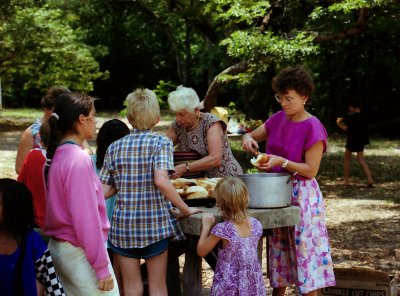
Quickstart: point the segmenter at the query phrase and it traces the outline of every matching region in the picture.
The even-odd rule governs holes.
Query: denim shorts
[[[108,240],[109,246],[114,253],[127,257],[137,259],[148,259],[155,256],[159,255],[165,251],[166,251],[169,245],[169,238],[165,238],[150,245],[143,248],[120,248],[115,246],[109,241]]]

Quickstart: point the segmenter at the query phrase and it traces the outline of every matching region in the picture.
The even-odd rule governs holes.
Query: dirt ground
[[[353,266],[373,268],[385,272],[400,279],[400,205],[386,200],[384,194],[388,190],[398,195],[400,188],[400,177],[395,181],[384,184],[377,184],[375,188],[366,188],[361,184],[357,184],[347,187],[342,186],[338,180],[318,179],[326,202],[328,228],[332,250],[333,259],[335,267],[349,267]],[[14,164],[20,133],[30,122],[23,121],[16,123],[0,117],[0,177],[16,178],[14,170]],[[203,295],[208,295],[212,282],[213,271],[203,262]],[[164,131],[168,122],[161,122],[155,130]],[[288,289],[286,295],[296,295],[293,289]],[[98,118],[97,127],[101,126],[105,119]],[[264,274],[266,274],[265,258],[262,263]],[[90,143],[94,148],[94,142]],[[182,255],[181,261],[185,260]],[[267,287],[269,281],[266,279]]]

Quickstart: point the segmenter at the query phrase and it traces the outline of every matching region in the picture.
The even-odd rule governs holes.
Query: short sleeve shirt
[[[173,148],[172,141],[167,137],[148,131],[133,130],[131,134],[111,144],[106,153],[103,166],[100,172],[100,179],[102,183],[114,186],[117,190],[115,205],[111,223],[109,238],[112,244],[121,248],[142,248],[165,238],[172,237],[178,240],[184,239],[183,234],[175,217],[170,213],[171,205],[154,183],[154,171],[159,170],[173,170]]]
[[[289,121],[283,111],[279,111],[271,116],[264,124],[267,135],[267,141],[266,152],[272,154],[283,157],[294,162],[305,162],[305,152],[317,142],[322,141],[324,146],[324,152],[326,151],[327,143],[327,133],[325,128],[315,115],[303,121],[297,122]],[[279,167],[275,167],[274,172],[287,172],[287,171]]]
[[[222,143],[222,161],[220,167],[212,168],[206,171],[206,175],[211,178],[231,175],[235,176],[243,173],[242,168],[234,157],[229,144],[228,138],[225,132],[226,130],[226,124],[220,119],[214,115],[209,113],[202,113],[198,124],[196,128],[192,130],[187,130],[186,128],[179,126],[175,120],[171,126],[178,138],[177,150],[187,152],[194,151],[203,157],[208,155],[208,149],[207,134],[208,130],[213,124],[220,123],[224,131],[224,133],[221,139]]]

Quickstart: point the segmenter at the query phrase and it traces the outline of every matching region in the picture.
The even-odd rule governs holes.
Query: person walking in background
[[[105,192],[116,192],[116,201],[109,238],[110,245],[121,271],[124,295],[143,295],[143,285],[140,268],[140,259],[145,260],[148,273],[149,291],[150,295],[167,295],[166,277],[169,239],[183,240],[184,236],[175,216],[171,211],[174,205],[180,212],[179,217],[185,217],[202,211],[194,208],[189,208],[176,191],[169,178],[168,172],[173,170],[173,150],[172,141],[165,136],[152,132],[152,128],[160,121],[160,111],[158,101],[154,92],[148,89],[138,89],[127,96],[127,118],[133,129],[129,135],[111,144],[107,150],[102,168],[100,172],[100,177]]]
[[[96,138],[96,154],[92,155],[91,157],[96,169],[96,173],[98,174],[103,165],[106,152],[111,143],[129,134],[130,131],[128,126],[122,121],[118,119],[111,119],[113,120],[106,121],[101,127]],[[109,243],[107,248],[113,267],[114,271],[118,284],[118,286],[122,288],[122,282],[118,264],[117,265],[117,260],[113,260],[112,252]],[[115,205],[116,196],[112,196],[106,199],[106,204],[107,214],[109,221],[112,221],[112,217]]]
[[[90,156],[84,151],[82,145],[85,140],[94,138],[96,132],[94,98],[84,94],[76,93],[64,93],[57,96],[55,101],[54,112],[47,121],[43,124],[44,144],[47,148],[47,165],[45,169],[45,175],[47,187],[46,214],[44,230],[46,234],[51,237],[49,241],[49,248],[52,253],[54,264],[57,269],[67,295],[119,295],[113,272],[106,249],[106,243],[109,227],[106,211],[105,201],[101,183],[95,172]]]
[[[258,242],[262,234],[262,226],[260,222],[254,218],[248,216],[247,212],[247,208],[249,201],[249,194],[246,186],[241,179],[234,177],[224,177],[218,182],[214,192],[217,204],[224,218],[224,222],[219,223],[214,226],[215,219],[212,214],[203,214],[202,222],[203,226],[197,247],[198,256],[204,257],[215,247],[221,242],[221,246],[218,252],[218,257],[210,295],[218,296],[223,295],[262,296],[266,295],[266,290],[257,250]]]
[[[65,93],[70,93],[69,89],[63,86],[53,86],[47,91],[45,95],[41,100],[41,106],[43,110],[43,115],[41,119],[38,119],[23,132],[20,139],[16,158],[15,169],[16,173],[19,174],[25,159],[30,150],[36,148],[41,148],[40,128],[43,123],[48,120],[53,112],[54,105],[56,96]],[[85,149],[89,154],[93,154],[89,145],[85,140],[84,145]]]
[[[272,236],[269,240],[269,260],[270,264],[269,277],[270,283],[273,288],[273,296],[283,296],[287,285],[297,285],[302,295],[315,296],[318,289],[335,285],[335,278],[334,274],[325,216],[325,207],[322,193],[315,178],[318,172],[323,154],[327,148],[327,133],[322,123],[305,109],[306,104],[310,102],[315,86],[311,74],[301,66],[283,68],[272,80],[272,88],[276,92],[275,98],[283,109],[274,114],[262,125],[253,131],[243,136],[243,148],[254,154],[258,154],[258,142],[266,140],[266,152],[270,161],[258,165],[258,170],[279,173],[288,173],[293,174],[292,205],[300,206],[300,223],[292,227],[274,228]]]
[[[350,185],[350,162],[352,153],[356,152],[357,156],[357,159],[365,174],[367,179],[367,187],[374,187],[374,181],[368,165],[364,157],[364,146],[369,144],[369,138],[366,119],[364,115],[361,111],[359,103],[352,99],[348,104],[348,109],[349,113],[345,116],[337,119],[337,124],[341,130],[347,132],[347,136],[344,157],[344,185]]]
[[[33,230],[35,223],[34,211],[31,193],[25,185],[12,179],[2,178],[0,181],[0,295],[43,296],[44,294],[54,296],[65,296],[63,288],[55,270],[50,252],[38,233]]]

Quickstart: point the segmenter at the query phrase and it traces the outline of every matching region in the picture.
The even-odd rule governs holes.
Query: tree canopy
[[[120,108],[127,93],[140,86],[157,89],[162,101],[173,87],[180,84],[193,87],[205,101],[206,110],[217,104],[228,105],[231,101],[249,117],[265,119],[269,113],[280,107],[274,103],[270,82],[278,70],[286,65],[303,64],[314,72],[317,88],[311,111],[328,123],[334,123],[334,118],[345,109],[347,99],[356,97],[361,100],[374,125],[383,130],[385,123],[399,120],[394,108],[387,109],[387,104],[398,107],[400,76],[399,58],[400,48],[398,41],[400,9],[399,1],[391,0],[294,1],[222,0],[138,0],[134,1],[70,0],[4,0],[0,5],[0,75],[3,83],[4,97],[17,105],[34,104],[46,88],[54,84],[64,84],[72,89],[90,92],[101,99],[101,106]]]

